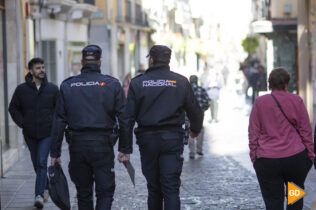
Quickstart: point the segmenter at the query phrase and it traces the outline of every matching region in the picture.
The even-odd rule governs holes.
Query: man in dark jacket
[[[196,137],[202,128],[203,113],[198,103],[195,98],[190,84],[186,78],[171,71],[169,65],[171,55],[171,51],[168,47],[160,45],[154,45],[149,52],[149,69],[144,73],[132,79],[129,87],[127,107],[127,111],[129,119],[129,127],[131,132],[136,121],[139,125],[135,130],[136,135],[141,157],[142,171],[147,181],[148,193],[148,210],[156,209],[175,210],[180,210],[180,199],[179,197],[180,179],[183,163],[183,140],[184,134],[182,126],[184,124],[185,112],[186,112],[190,121],[191,137]]]
[[[28,66],[29,72],[25,78],[26,82],[18,86],[15,91],[9,106],[9,111],[13,120],[19,127],[23,129],[23,134],[27,145],[30,151],[33,166],[36,173],[35,196],[35,200],[34,205],[39,208],[43,208],[43,202],[48,200],[47,160],[51,143],[51,136],[50,138],[54,109],[59,93],[57,86],[47,81],[45,72],[44,61],[40,58],[34,58],[29,61]]]
[[[198,85],[198,77],[195,75],[191,75],[189,80],[193,90],[195,98],[196,98],[203,112],[204,112],[209,108],[210,104],[209,102],[210,100],[207,93],[205,89]],[[198,137],[194,138],[189,138],[189,151],[190,149],[189,155],[190,159],[194,159],[195,157],[195,153],[202,156],[203,154],[203,145],[204,133],[204,129],[203,126]],[[195,145],[195,141],[196,139],[196,143]]]
[[[252,73],[251,73],[249,81],[250,85],[252,88],[252,103],[253,105],[255,100],[258,96],[258,92],[259,92],[258,86],[258,82],[261,80],[261,76],[257,68],[256,67]]]
[[[93,185],[95,182],[96,199],[96,210],[107,210],[111,209],[115,187],[114,166],[114,152],[113,147],[115,143],[113,132],[113,128],[117,120],[119,123],[119,151],[121,152],[118,157],[120,161],[125,161],[129,160],[129,154],[132,153],[132,142],[127,129],[127,120],[124,116],[125,102],[125,98],[123,90],[118,80],[110,76],[101,74],[100,71],[102,49],[96,45],[89,45],[82,50],[82,65],[81,74],[77,76],[71,77],[62,82],[60,89],[60,96],[57,104],[55,117],[52,131],[51,166],[60,161],[61,151],[61,146],[65,129],[67,125],[67,134],[66,139],[69,144],[70,159],[69,168],[70,177],[76,186],[79,210],[93,210]]]

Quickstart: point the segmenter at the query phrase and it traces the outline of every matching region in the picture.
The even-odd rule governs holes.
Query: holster
[[[115,123],[113,127],[111,135],[109,137],[110,144],[113,146],[115,146],[116,142],[118,141],[119,135],[119,124],[117,116],[115,118]]]
[[[67,143],[70,144],[72,136],[72,131],[69,129],[65,129],[65,138]]]
[[[186,145],[188,144],[190,132],[189,125],[189,118],[188,120],[187,116],[185,116],[185,124],[184,133],[183,144]]]
[[[112,133],[109,137],[110,144],[113,146],[115,146],[116,142],[117,142],[119,137],[118,133]]]

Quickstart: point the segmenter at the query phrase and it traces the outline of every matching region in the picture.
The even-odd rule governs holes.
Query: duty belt
[[[65,132],[66,140],[69,144],[72,141],[92,141],[90,140],[99,141],[109,141],[110,144],[114,146],[116,144],[117,138],[118,136],[110,132],[87,132],[73,131],[68,129],[67,128]]]
[[[163,125],[159,126],[139,126],[138,129],[137,127],[135,131],[136,133],[138,132],[155,131],[167,130],[168,131],[183,131],[182,125]]]

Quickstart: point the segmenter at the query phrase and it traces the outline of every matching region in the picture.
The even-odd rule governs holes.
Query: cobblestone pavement
[[[185,148],[184,157],[184,163],[182,175],[181,194],[181,209],[192,210],[220,210],[247,209],[251,210],[264,209],[264,206],[257,180],[253,170],[248,156],[247,135],[247,127],[249,110],[249,106],[235,107],[234,103],[228,103],[235,99],[224,95],[221,103],[220,118],[220,123],[208,123],[209,112],[205,112],[205,129],[204,156],[198,156],[193,160],[188,159],[188,147]],[[26,152],[23,159],[10,169],[5,175],[6,179],[0,179],[0,188],[2,209],[12,210],[23,209],[27,210],[32,209],[34,189],[34,174],[28,152]],[[115,166],[116,170],[116,190],[112,209],[124,210],[133,209],[147,209],[147,193],[146,182],[141,172],[139,153],[137,144],[134,148],[134,153],[131,157],[131,161],[134,166],[136,173],[136,187],[134,188],[123,165],[117,162]],[[67,149],[67,144],[63,146],[62,162],[65,173],[68,177],[67,165],[69,159]],[[76,210],[75,188],[69,179],[69,183],[73,208],[71,208]],[[43,208],[50,210],[57,209],[50,200]],[[309,186],[315,186],[316,181],[312,179]]]

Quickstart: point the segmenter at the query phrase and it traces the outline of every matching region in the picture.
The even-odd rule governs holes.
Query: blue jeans
[[[35,196],[39,195],[43,196],[44,190],[49,188],[48,187],[47,166],[47,161],[51,144],[51,137],[47,137],[43,139],[39,140],[34,139],[26,137],[24,137],[27,145],[29,149],[31,156],[31,158],[36,175],[35,192]]]

